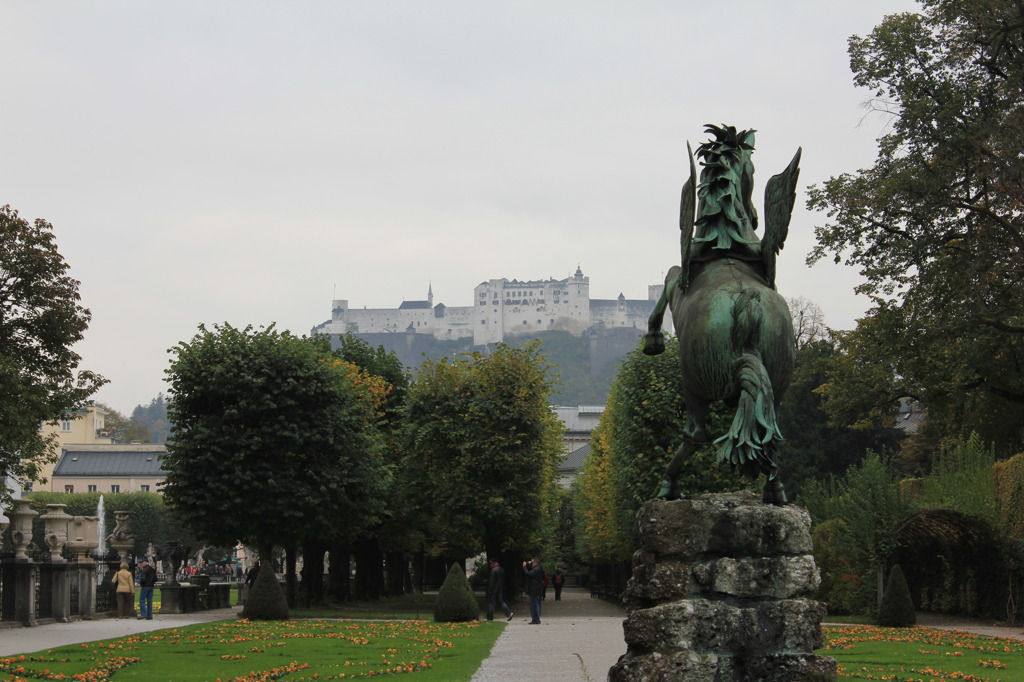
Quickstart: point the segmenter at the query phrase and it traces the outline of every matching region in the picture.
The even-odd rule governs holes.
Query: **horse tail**
[[[733,378],[739,390],[738,404],[732,424],[728,432],[717,440],[719,461],[729,462],[748,478],[755,479],[760,471],[766,472],[771,480],[778,473],[773,454],[782,438],[776,419],[774,393],[770,377],[763,363],[758,346],[763,315],[759,291],[746,288],[734,301],[732,339],[736,358],[733,363]]]

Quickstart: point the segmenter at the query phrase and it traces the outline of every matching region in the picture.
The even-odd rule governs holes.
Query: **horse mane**
[[[693,257],[703,259],[715,257],[714,251],[719,251],[721,255],[733,254],[755,257],[759,254],[759,239],[756,234],[757,216],[752,200],[754,168],[750,157],[754,147],[754,130],[737,131],[735,127],[707,124],[704,131],[714,135],[714,139],[699,145],[696,154],[702,166],[697,192],[699,200],[695,234],[693,240],[697,247]]]

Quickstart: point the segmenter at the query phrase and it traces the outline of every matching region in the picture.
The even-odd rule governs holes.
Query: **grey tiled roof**
[[[92,446],[81,446],[69,445],[63,447],[61,457],[53,472],[54,477],[88,476],[93,477],[123,477],[127,476],[150,477],[165,477],[167,472],[161,467],[161,457],[165,451],[163,445]]]
[[[559,466],[559,471],[563,472],[576,471],[580,469],[585,459],[590,455],[591,447],[589,443],[581,446],[565,456]]]

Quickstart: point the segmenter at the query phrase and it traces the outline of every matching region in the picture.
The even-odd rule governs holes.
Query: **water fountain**
[[[93,554],[96,559],[102,562],[106,554],[105,510],[104,497],[101,493],[98,503],[96,514],[98,518],[98,525],[97,529],[98,535],[98,545]],[[98,567],[96,571],[96,584],[100,585],[104,578],[104,570]]]
[[[99,519],[98,524],[98,539],[99,543],[95,553],[96,558],[103,557],[106,553],[105,509],[104,502],[104,497],[101,493],[97,507],[96,515]]]

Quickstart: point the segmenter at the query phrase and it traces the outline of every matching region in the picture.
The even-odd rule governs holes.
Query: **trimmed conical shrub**
[[[434,620],[438,622],[460,622],[478,620],[480,612],[478,603],[461,565],[454,563],[449,571],[443,584],[440,589],[435,605]]]
[[[884,627],[910,627],[916,625],[916,613],[910,592],[899,564],[892,567],[879,609],[878,618],[878,624]]]
[[[289,616],[289,610],[286,598],[269,561],[263,564],[251,589],[241,616],[250,620],[287,620]]]

